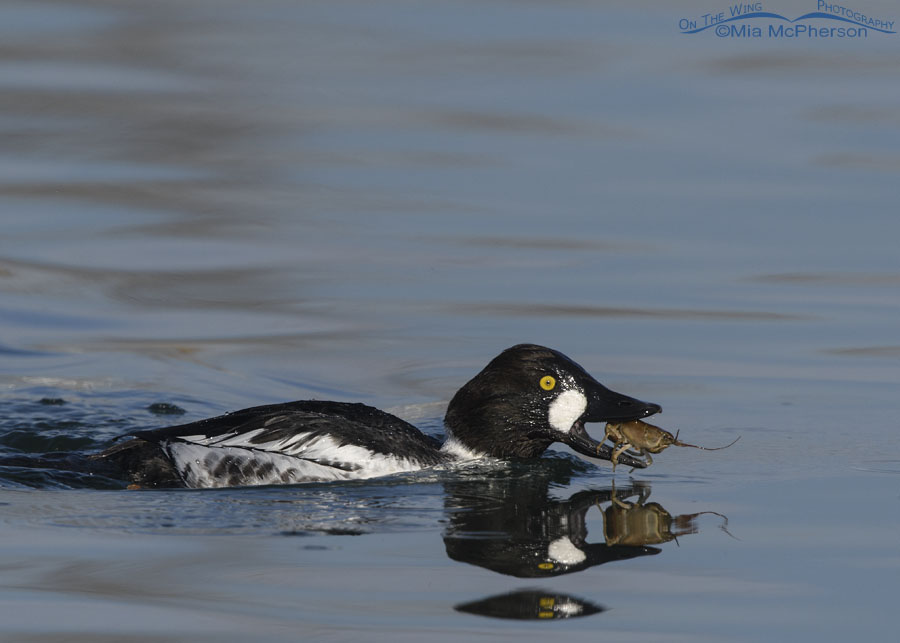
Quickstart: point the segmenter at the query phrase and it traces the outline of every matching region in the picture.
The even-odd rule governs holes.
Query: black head
[[[631,398],[609,390],[588,374],[582,367],[561,353],[541,346],[522,344],[505,350],[459,390],[450,402],[445,419],[446,426],[453,439],[461,446],[473,452],[501,458],[540,456],[552,442],[563,442],[578,452],[593,458],[611,459],[611,448],[592,439],[584,429],[584,422],[619,422],[643,418],[662,411],[660,406]],[[642,462],[622,454],[618,462],[632,466],[643,466]]]

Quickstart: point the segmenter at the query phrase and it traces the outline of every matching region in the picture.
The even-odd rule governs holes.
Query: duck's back
[[[194,488],[360,479],[419,469],[445,461],[438,441],[423,434],[412,425],[384,411],[362,404],[325,401],[298,401],[287,403],[255,407],[187,424],[133,433],[136,440],[159,450],[170,463],[175,475],[185,486]],[[149,486],[172,486],[154,484],[140,471],[131,471],[132,478]],[[145,448],[129,443],[130,449]],[[171,472],[163,472],[163,477],[172,477]]]

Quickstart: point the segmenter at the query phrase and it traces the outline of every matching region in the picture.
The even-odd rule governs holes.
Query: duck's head
[[[522,344],[506,349],[457,392],[449,404],[445,419],[446,428],[458,445],[474,453],[501,458],[539,456],[554,442],[562,442],[583,455],[610,460],[612,448],[591,438],[583,425],[588,422],[620,422],[640,419],[662,411],[659,405],[638,400],[607,389],[576,363],[561,353],[538,345]],[[644,463],[623,453],[618,458],[619,463],[643,468]]]

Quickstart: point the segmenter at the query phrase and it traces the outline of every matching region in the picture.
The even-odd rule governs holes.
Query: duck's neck
[[[474,460],[489,457],[486,453],[471,449],[457,439],[453,434],[448,432],[448,436],[440,450],[443,453],[457,460]]]
[[[452,406],[445,418],[445,426],[448,438],[442,448],[443,452],[460,455],[466,459],[489,456],[499,458],[528,458],[540,456],[553,441],[534,432],[529,432],[527,420],[517,422],[509,418],[490,413],[471,413],[462,414],[452,413]]]

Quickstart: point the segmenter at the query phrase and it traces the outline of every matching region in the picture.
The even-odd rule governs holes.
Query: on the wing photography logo
[[[767,10],[761,1],[732,4],[723,10],[703,14],[694,18],[681,18],[678,25],[683,34],[694,34],[711,31],[720,38],[751,39],[811,39],[815,40],[836,39],[864,39],[881,34],[896,34],[894,20],[881,16],[872,16],[857,8],[833,3],[822,0],[816,0],[816,11],[792,18]]]

